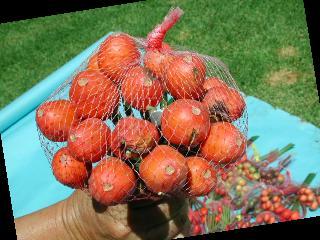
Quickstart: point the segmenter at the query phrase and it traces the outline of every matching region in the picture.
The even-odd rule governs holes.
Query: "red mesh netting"
[[[247,124],[247,114],[244,94],[240,92],[227,67],[219,59],[176,47],[176,49],[163,42],[166,32],[178,21],[183,11],[177,8],[170,11],[164,21],[151,32],[146,39],[133,37],[125,33],[114,33],[110,35],[64,84],[63,84],[37,109],[36,118],[41,144],[52,167],[53,173],[57,180],[68,187],[85,189],[94,199],[106,205],[110,205],[140,199],[155,199],[174,194],[183,194],[187,197],[206,195],[216,187],[219,169],[229,167],[244,155],[246,148]]]

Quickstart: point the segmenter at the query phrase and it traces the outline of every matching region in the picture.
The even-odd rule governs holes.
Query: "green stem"
[[[258,136],[255,136],[251,137],[251,138],[247,140],[247,146],[249,146],[260,137]]]
[[[304,186],[309,186],[316,176],[316,173],[309,173],[307,177],[305,179],[302,184]]]
[[[294,148],[294,144],[291,143],[289,144],[283,148],[279,151],[279,156],[280,156],[286,152]]]
[[[287,145],[286,146],[279,150],[280,149],[276,149],[267,154],[266,154],[262,156],[261,155],[261,160],[265,160],[272,155],[278,154],[276,155],[279,157],[285,153],[286,152],[294,148],[294,144],[291,143]]]
[[[264,155],[260,157],[261,162],[262,161],[267,159],[272,155],[277,154],[280,152],[278,151],[280,150],[276,149],[272,151],[267,154]]]

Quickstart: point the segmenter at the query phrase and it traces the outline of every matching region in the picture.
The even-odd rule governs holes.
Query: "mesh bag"
[[[230,168],[243,156],[246,150],[247,122],[247,112],[243,94],[238,88],[227,67],[218,58],[202,55],[193,51],[171,46],[163,42],[166,33],[179,19],[183,12],[179,7],[171,10],[161,23],[145,38],[135,38],[125,33],[119,32],[109,35],[83,64],[37,109],[36,118],[41,145],[52,167],[53,173],[57,180],[66,186],[83,189],[101,204],[110,205],[141,199],[157,199],[175,194],[182,194],[189,197],[206,195],[216,187],[219,169]]]

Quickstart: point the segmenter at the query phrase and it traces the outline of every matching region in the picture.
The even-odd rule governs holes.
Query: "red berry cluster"
[[[285,209],[280,213],[279,212],[280,218],[280,220],[281,222],[286,221],[297,220],[301,218],[300,213],[298,211],[294,211],[287,208],[283,208]]]
[[[215,194],[222,196],[225,196],[227,193],[224,187],[222,186],[217,185],[215,189],[214,190]]]
[[[265,211],[260,213],[256,216],[256,223],[259,224],[271,224],[276,222],[276,218],[275,214],[269,211]]]
[[[282,200],[282,196],[279,194],[274,194],[271,189],[264,189],[261,194],[260,199],[261,208],[266,211],[270,211],[269,213],[273,212],[275,214],[279,217],[280,221],[287,221],[300,219],[300,215],[298,211],[294,211],[287,208],[283,205]],[[272,216],[267,215],[266,220],[262,220],[265,222],[268,223],[273,223],[276,219],[273,220]],[[261,220],[259,218],[259,221],[263,221]],[[258,218],[257,221],[258,223]]]
[[[237,222],[237,228],[245,228],[253,226],[251,225],[253,224],[249,221],[241,220]]]
[[[221,206],[219,206],[217,210],[218,210],[218,214],[214,216],[216,217],[214,218],[215,220],[215,222],[219,223],[221,220],[222,213],[223,211]]]
[[[195,210],[190,209],[189,212],[189,219],[192,224],[192,234],[195,235],[203,233],[203,227],[201,227],[202,224],[202,226],[206,223],[206,219],[208,214],[208,210],[206,207],[202,207],[201,209]]]
[[[225,228],[226,231],[237,229],[250,227],[255,225],[251,221],[251,217],[248,217],[248,216],[244,218],[242,215],[236,215],[238,216],[234,219],[238,219],[235,222],[228,224]]]
[[[281,203],[282,199],[280,194],[272,194],[272,190],[270,189],[264,189],[261,193],[260,200],[260,204],[262,209],[268,211],[274,211],[276,212],[284,206]]]
[[[253,164],[248,161],[246,161],[239,164],[238,163],[237,169],[240,174],[246,177],[250,180],[259,180],[260,178],[260,174],[258,170]]]
[[[316,195],[312,189],[307,187],[303,187],[299,189],[298,194],[298,198],[300,203],[305,206],[309,207],[310,210],[313,211],[317,210],[320,204],[320,196],[316,196]]]
[[[260,172],[261,176],[261,180],[268,184],[273,185],[279,185],[283,184],[284,180],[285,180],[285,176],[278,171],[280,170],[274,169],[270,169],[267,171],[262,171]]]

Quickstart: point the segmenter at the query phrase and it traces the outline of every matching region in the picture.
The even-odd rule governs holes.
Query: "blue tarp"
[[[19,217],[50,205],[65,198],[71,194],[73,190],[62,185],[56,181],[53,175],[48,161],[40,145],[35,120],[35,108],[42,102],[64,81],[70,76],[73,72],[95,49],[105,36],[69,62],[53,73],[37,85],[0,111],[0,129],[4,153],[12,205],[14,217]],[[289,143],[295,144],[295,148],[289,152],[293,155],[293,162],[289,168],[295,181],[302,182],[309,172],[320,173],[320,129],[309,123],[301,121],[298,117],[293,116],[284,111],[274,108],[270,105],[254,97],[248,96],[246,100],[248,107],[249,129],[248,136],[260,135],[260,138],[255,142],[262,155],[274,149],[283,147]],[[312,185],[320,184],[320,176],[317,176]],[[314,211],[307,216],[316,216],[320,215],[320,211]]]

